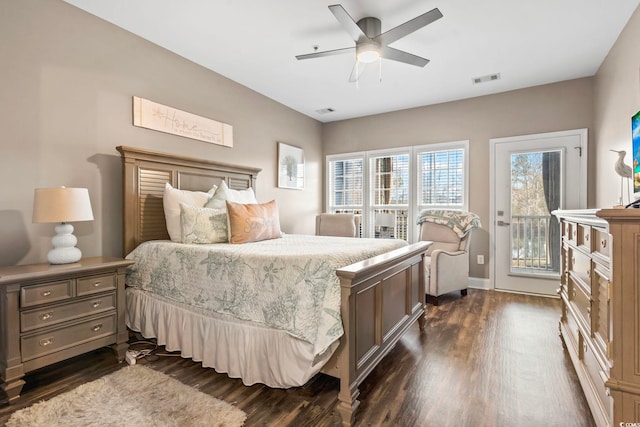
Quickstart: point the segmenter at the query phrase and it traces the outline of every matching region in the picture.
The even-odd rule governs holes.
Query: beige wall
[[[489,278],[489,162],[489,139],[495,138],[582,128],[592,129],[593,90],[591,77],[442,104],[325,124],[323,128],[324,155],[385,148],[418,145],[463,140],[470,140],[470,189],[469,203],[470,209],[480,215],[483,228],[474,232],[471,248],[471,277]],[[484,254],[485,266],[475,264],[476,254]]]
[[[53,224],[31,224],[33,192],[36,187],[76,186],[89,188],[95,221],[74,224],[83,256],[120,255],[122,238],[121,169],[117,145],[130,145],[262,168],[256,189],[259,201],[278,200],[283,230],[290,233],[314,233],[314,215],[321,210],[322,186],[322,151],[320,123],[61,1],[3,0],[0,4],[0,115],[1,131],[0,180],[2,187],[0,204],[0,266],[45,261],[53,231]],[[132,99],[134,95],[233,125],[235,147],[231,149],[132,126]],[[278,189],[276,173],[277,140],[299,146],[305,149],[307,178],[305,191]]]
[[[627,152],[625,162],[631,166],[632,161],[631,128],[631,116],[640,110],[640,7],[634,13],[598,71],[595,79],[594,92],[595,106],[594,111],[595,171],[595,207],[609,207],[617,203],[620,193],[620,179],[613,169],[618,156],[609,149],[623,150]],[[626,182],[624,188],[624,198],[627,202]]]
[[[116,145],[128,145],[259,167],[263,169],[256,189],[260,200],[278,199],[283,230],[293,233],[313,233],[313,216],[322,210],[323,158],[328,154],[470,139],[470,208],[480,215],[484,225],[472,243],[472,255],[484,253],[487,263],[489,251],[488,221],[489,209],[489,138],[580,128],[590,129],[590,170],[595,172],[589,184],[589,207],[613,205],[619,192],[619,180],[612,170],[615,156],[608,148],[630,150],[630,116],[640,109],[640,12],[636,11],[595,78],[586,78],[460,101],[332,123],[324,125],[63,2],[59,1],[0,1],[0,76],[4,82],[0,94],[0,183],[0,266],[45,261],[54,226],[31,223],[33,188],[51,186],[80,186],[89,188],[96,220],[75,225],[83,255],[121,255],[121,170]],[[230,149],[131,126],[131,97],[135,95],[234,125],[234,149]],[[277,189],[275,168],[277,140],[305,148],[307,176],[305,191]],[[472,264],[471,276],[487,278],[489,269]]]

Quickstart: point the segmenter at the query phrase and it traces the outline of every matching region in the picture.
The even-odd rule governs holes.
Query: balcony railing
[[[551,249],[549,241],[550,235],[550,221],[552,220],[550,216],[511,216],[511,252],[512,256],[511,265],[511,271],[516,272],[549,273],[557,272],[559,262],[552,260]]]

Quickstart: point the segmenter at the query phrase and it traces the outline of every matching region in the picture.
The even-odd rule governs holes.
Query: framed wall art
[[[278,142],[278,187],[282,188],[297,189],[304,189],[305,166],[304,153],[304,149],[280,142]]]
[[[210,143],[229,147],[233,147],[233,133],[231,125],[223,123],[164,105],[142,98],[133,96],[133,124],[136,126],[184,137]]]

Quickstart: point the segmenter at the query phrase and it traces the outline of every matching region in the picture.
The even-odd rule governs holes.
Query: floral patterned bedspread
[[[172,300],[215,312],[231,315],[237,318],[261,323],[288,333],[313,344],[317,356],[343,334],[340,312],[340,285],[335,269],[408,245],[405,241],[389,239],[369,239],[300,235],[284,235],[283,238],[244,244],[231,244],[225,243],[204,245],[175,243],[167,241],[149,241],[140,245],[125,258],[137,261],[127,271],[126,283]]]

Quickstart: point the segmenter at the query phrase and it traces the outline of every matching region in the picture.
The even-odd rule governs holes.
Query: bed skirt
[[[246,386],[261,383],[274,388],[287,388],[301,386],[321,370],[338,346],[339,340],[332,343],[328,350],[314,359],[312,344],[294,337],[281,330],[275,330],[259,324],[239,320],[176,303],[137,288],[129,287],[126,291],[126,324],[132,330],[140,333],[146,338],[156,338],[159,345],[163,345],[169,351],[180,351],[183,358],[190,358],[219,373],[225,373],[232,378],[240,378]]]

